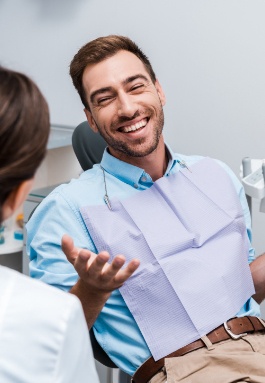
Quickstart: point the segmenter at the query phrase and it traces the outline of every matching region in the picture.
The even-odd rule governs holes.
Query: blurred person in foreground
[[[0,265],[0,383],[75,383],[99,383],[96,372],[85,320],[81,305],[78,299],[72,295],[67,295],[59,290],[32,279],[6,267]],[[0,216],[1,223],[10,217],[21,206],[32,186],[35,172],[45,155],[50,128],[48,106],[41,92],[34,82],[24,74],[0,67]]]

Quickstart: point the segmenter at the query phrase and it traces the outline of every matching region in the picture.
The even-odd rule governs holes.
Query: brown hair
[[[37,168],[45,156],[47,143],[50,129],[48,106],[41,92],[34,82],[25,75],[2,67],[0,65],[0,224],[2,220],[2,207],[9,194],[18,187],[20,183],[33,177]]]
[[[134,42],[127,37],[115,35],[111,35],[104,37],[100,37],[88,43],[81,48],[74,57],[70,65],[70,74],[74,85],[86,109],[90,110],[83,85],[82,79],[85,68],[89,65],[98,63],[114,55],[121,50],[129,51],[137,56],[143,63],[154,84],[156,80],[156,76],[153,70],[150,62],[146,55],[142,51]]]

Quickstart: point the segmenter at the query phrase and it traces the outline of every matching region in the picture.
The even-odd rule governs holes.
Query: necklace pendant
[[[112,209],[109,199],[107,195],[104,196],[104,201],[108,207],[110,211],[111,209],[112,211]]]

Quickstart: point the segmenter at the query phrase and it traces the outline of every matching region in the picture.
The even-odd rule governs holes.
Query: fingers
[[[65,234],[62,238],[61,242],[63,251],[67,257],[68,261],[72,263],[80,277],[88,284],[102,290],[111,291],[120,287],[136,270],[139,266],[140,262],[137,258],[131,261],[123,268],[126,260],[123,255],[118,255],[114,257],[111,263],[109,263],[110,256],[108,252],[103,251],[97,254],[85,249],[81,249],[75,246],[73,240],[70,236]]]
[[[80,249],[74,246],[74,244],[73,240],[69,235],[65,234],[64,234],[61,240],[61,243],[62,249],[68,260],[70,262],[73,264],[75,260],[79,253]]]
[[[91,252],[87,250],[81,249],[73,264],[75,268],[75,269],[81,278],[85,278],[88,268],[88,262],[90,258]]]
[[[136,271],[140,264],[140,260],[138,259],[132,259],[134,260],[130,261],[126,267],[118,272],[115,277],[115,281],[118,285],[122,285],[128,278],[132,276],[132,274]]]
[[[73,240],[69,235],[65,234],[64,234],[62,238],[61,243],[62,249],[66,256],[69,262],[71,262],[75,267],[76,263],[81,265],[80,266],[80,267],[86,263],[89,259],[92,253],[89,251],[75,246]]]
[[[120,287],[135,271],[139,267],[140,261],[137,259],[132,260],[123,270],[122,268],[126,260],[123,255],[117,255],[110,264],[109,261],[110,257],[109,252],[103,251],[97,255],[92,252],[91,261],[87,253],[88,251],[81,250],[79,255],[76,260],[74,265],[79,275],[82,279],[88,283],[92,284],[101,290],[112,291]]]
[[[106,281],[113,279],[125,263],[125,257],[121,255],[119,255],[115,257],[109,267],[105,267],[104,274],[103,273],[102,278],[105,282]]]
[[[88,277],[93,278],[98,278],[99,275],[101,275],[102,271],[109,259],[109,254],[106,252],[102,252],[97,255],[93,253],[88,250],[83,249],[81,250],[80,250],[79,254],[74,264],[76,270],[80,276],[84,275],[84,278]]]

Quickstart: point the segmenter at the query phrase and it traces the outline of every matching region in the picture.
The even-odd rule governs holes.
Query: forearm
[[[99,291],[94,291],[80,278],[77,283],[73,286],[70,292],[78,297],[81,302],[89,330],[92,327],[103,307],[110,295],[110,293]]]
[[[256,293],[253,296],[257,303],[261,303],[265,298],[265,253],[255,259],[250,265],[250,267],[254,284]]]

